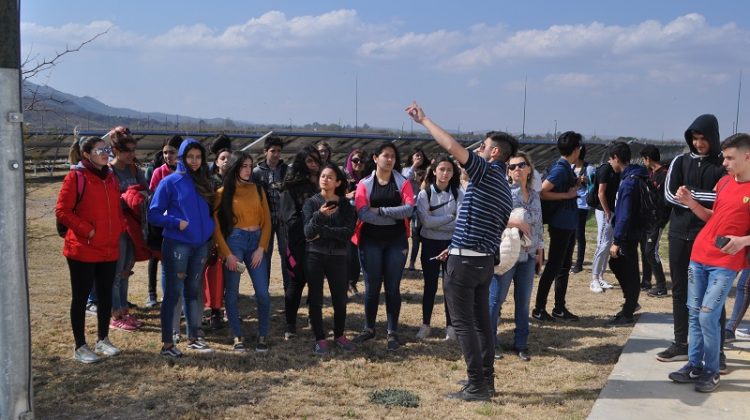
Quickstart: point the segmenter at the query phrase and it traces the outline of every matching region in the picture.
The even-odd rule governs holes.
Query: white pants
[[[601,278],[606,269],[609,258],[609,250],[613,243],[613,229],[611,225],[611,220],[606,220],[604,211],[596,209],[595,211],[595,215],[598,228],[597,239],[597,246],[593,257],[592,268],[592,278]]]

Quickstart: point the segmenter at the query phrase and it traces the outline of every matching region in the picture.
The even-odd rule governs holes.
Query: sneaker
[[[686,344],[682,345],[673,342],[670,347],[663,351],[657,354],[656,359],[663,362],[684,361],[688,361],[688,348]]]
[[[138,309],[138,306],[135,304],[129,301],[127,301],[127,305],[128,309]],[[131,273],[132,275],[132,272]]]
[[[610,289],[614,288],[614,286],[606,281],[602,278],[599,278],[598,280],[600,284],[600,286],[604,289]]]
[[[361,333],[356,336],[352,341],[357,344],[360,344],[375,337],[375,333],[374,330],[366,329],[364,329]]]
[[[336,339],[335,340],[335,345],[340,349],[347,352],[352,352],[356,350],[356,346],[348,339],[344,336],[341,336]]]
[[[259,336],[256,345],[255,351],[258,353],[263,353],[267,352],[269,348],[267,343],[267,339],[266,336]]]
[[[567,310],[567,308],[563,308],[561,309],[553,309],[552,314],[551,312],[552,317],[563,320],[570,321],[578,321],[579,317]]]
[[[531,360],[530,354],[527,348],[523,350],[516,350],[516,354],[519,358],[522,361],[527,362]]]
[[[168,347],[163,347],[160,352],[160,355],[169,357],[176,358],[182,357],[183,353],[178,350],[175,345],[172,345]]]
[[[571,268],[570,273],[575,274],[579,273],[583,271],[583,268],[580,266],[575,266]]]
[[[239,353],[244,353],[246,350],[246,348],[241,337],[234,337],[233,346],[233,351]]]
[[[750,338],[750,329],[739,329],[735,330],[735,334],[736,338],[741,339],[739,338],[746,339]]]
[[[714,372],[706,371],[701,375],[700,379],[696,382],[694,387],[696,391],[704,393],[708,393],[712,392],[718,388],[720,381],[720,375],[718,372]]]
[[[653,297],[660,298],[667,297],[668,293],[667,290],[663,289],[650,289],[647,294],[649,297]]]
[[[112,318],[110,321],[110,328],[124,331],[128,332],[132,332],[138,329],[133,323],[128,322],[124,319],[116,319]]]
[[[95,346],[95,351],[103,354],[109,357],[115,356],[121,353],[121,350],[112,344],[108,338],[103,339],[98,341]]]
[[[88,303],[86,307],[86,314],[93,316],[97,316],[97,304],[93,302],[92,303]]]
[[[734,332],[730,330],[724,330],[724,342],[727,344],[732,343],[736,341],[736,337],[735,332]]]
[[[214,350],[206,343],[202,337],[197,338],[189,341],[187,349],[200,353],[212,353]]]
[[[210,316],[209,324],[209,328],[213,330],[217,330],[220,329],[224,327],[221,314],[219,313],[215,313]]]
[[[726,356],[724,352],[722,352],[724,351],[720,352],[719,368],[719,372],[720,374],[724,374],[728,373],[728,370],[726,362]]]
[[[641,305],[637,302],[636,301],[636,305],[633,312],[638,312],[642,309]],[[622,308],[624,308],[624,303],[619,306]]]
[[[146,301],[144,305],[147,308],[154,308],[158,306],[158,302],[156,298],[156,296],[150,296]]]
[[[641,291],[648,291],[652,289],[652,285],[649,283],[641,283],[640,287]]]
[[[423,340],[427,338],[430,335],[431,331],[431,327],[428,325],[423,324],[416,335],[417,340]]]
[[[454,341],[456,340],[456,335],[455,328],[451,325],[450,325],[446,327],[446,333],[445,340]]]
[[[550,322],[554,322],[556,320],[551,315],[544,310],[533,309],[531,314],[532,318],[537,320],[540,321]]]
[[[592,280],[590,284],[590,288],[591,292],[596,293],[602,293],[605,291],[601,286],[601,285],[598,280],[594,279],[595,280]]]
[[[123,317],[124,320],[129,323],[135,326],[136,328],[137,329],[142,327],[143,326],[143,322],[139,320],[133,315],[129,313],[126,313]]]
[[[101,361],[101,357],[99,356],[90,349],[86,343],[74,351],[74,359],[79,362],[88,364],[97,362]]]
[[[398,336],[394,333],[389,333],[387,337],[387,350],[389,351],[393,351],[398,350],[401,345],[399,341]]]
[[[350,296],[354,297],[355,296],[359,296],[359,292],[357,287],[356,284],[352,284],[351,286],[350,284],[348,291]]]
[[[316,341],[314,348],[314,354],[320,356],[325,356],[329,354],[329,349],[328,342],[324,339]]]
[[[504,356],[502,353],[502,349],[499,347],[495,347],[494,355],[494,359],[496,360],[500,360],[504,358]]]
[[[173,332],[172,337],[174,345],[175,344],[177,344],[181,342],[182,341],[182,337],[180,333],[178,332]]]
[[[703,372],[703,367],[695,367],[688,363],[680,369],[678,371],[672,372],[668,375],[669,379],[677,383],[693,383],[697,382],[700,378]]]
[[[604,325],[608,327],[633,326],[635,323],[634,317],[628,317],[620,313],[617,314]]]

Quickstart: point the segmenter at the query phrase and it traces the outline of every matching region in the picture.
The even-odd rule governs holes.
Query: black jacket
[[[685,185],[691,192],[692,197],[706,208],[712,208],[716,197],[715,186],[719,179],[726,174],[722,164],[722,160],[718,122],[715,116],[709,114],[705,114],[698,117],[685,132],[685,140],[691,152],[677,156],[671,163],[666,176],[665,187],[665,200],[674,207],[670,217],[669,237],[688,240],[694,240],[705,223],[701,220],[689,209],[678,201],[675,195],[680,186]],[[692,143],[692,135],[694,131],[703,134],[709,142],[710,146],[708,154],[703,156],[698,154]]]
[[[328,255],[338,255],[343,256],[347,255],[349,244],[355,227],[355,213],[354,208],[345,197],[339,198],[338,209],[331,217],[322,215],[318,209],[326,202],[319,193],[305,201],[303,208],[305,236],[307,240],[307,253],[313,252]]]

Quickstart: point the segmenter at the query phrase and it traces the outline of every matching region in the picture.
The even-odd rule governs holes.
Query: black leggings
[[[285,315],[288,332],[295,332],[298,312],[301,302],[303,291],[307,282],[305,262],[306,256],[305,244],[302,243],[295,246],[289,245],[286,257],[286,267],[288,274],[289,283],[285,291]]]
[[[322,316],[324,277],[327,278],[334,312],[334,338],[341,337],[344,333],[346,316],[347,294],[348,284],[346,276],[347,267],[345,255],[326,255],[318,253],[307,253],[307,270],[309,317],[316,341],[325,339]]]
[[[157,294],[157,288],[156,290],[158,267],[159,259],[154,257],[149,259],[148,268],[148,294],[149,298],[156,300]]]
[[[450,243],[450,239],[446,240],[438,240],[426,238],[421,239],[422,248],[421,259],[424,281],[424,289],[422,301],[422,321],[424,325],[430,325],[436,295],[438,288],[438,283],[441,267],[444,273],[446,268],[446,263],[430,259],[440,254],[443,250],[447,249]],[[444,299],[445,306],[446,326],[452,326],[447,305]]]
[[[561,310],[565,308],[566,302],[565,301],[569,276],[572,260],[572,255],[575,238],[575,230],[560,229],[549,226],[549,238],[550,236],[548,260],[542,273],[539,282],[536,298],[535,308],[538,310],[546,310],[547,298],[553,282],[555,285],[555,304],[554,309]]]
[[[589,209],[579,209],[577,214],[578,218],[576,230],[576,234],[577,256],[575,266],[581,268],[584,262],[585,257],[586,241],[586,224],[590,214]]]
[[[87,299],[94,284],[98,293],[97,313],[98,325],[98,340],[107,338],[111,313],[112,289],[117,261],[91,263],[79,261],[67,258],[70,273],[72,297],[70,311],[71,324],[75,341],[76,349],[86,344],[85,331],[85,315]]]

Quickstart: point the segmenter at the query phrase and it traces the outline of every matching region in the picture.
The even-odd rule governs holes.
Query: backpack
[[[78,205],[82,198],[83,194],[85,190],[85,177],[83,173],[83,169],[76,168],[72,170],[75,172],[77,190],[76,199],[72,212],[75,213]],[[68,227],[62,223],[59,219],[56,219],[56,228],[59,236],[63,238],[67,235]]]
[[[431,199],[432,189],[432,185],[429,185],[425,190],[429,207],[429,211],[433,211],[438,209],[450,203],[450,201],[440,204],[436,206],[429,205]],[[414,213],[413,217],[417,222],[415,229],[415,234],[419,237],[421,233],[422,225],[417,215],[416,206],[414,206]],[[459,193],[457,188],[450,186],[448,186],[454,198],[454,201],[457,201]]]
[[[639,195],[639,205],[636,214],[637,225],[646,229],[656,226],[662,219],[662,214],[664,207],[664,198],[655,184],[647,177],[632,175],[630,176],[635,179],[637,183]]]
[[[542,219],[542,223],[549,225],[552,219],[558,211],[562,206],[566,200],[541,200]],[[573,171],[570,167],[566,165],[567,173],[569,177],[568,184],[572,186],[575,182],[575,175]],[[549,174],[554,166],[561,163],[559,161],[554,162],[547,172]]]

